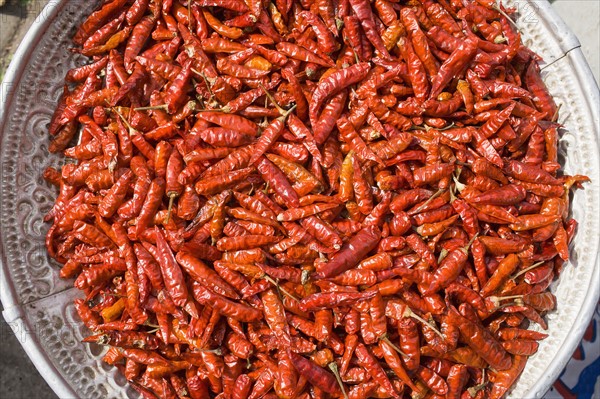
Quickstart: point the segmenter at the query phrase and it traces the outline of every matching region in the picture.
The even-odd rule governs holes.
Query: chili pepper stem
[[[301,283],[302,285],[306,285],[308,282],[310,278],[310,272],[307,270],[303,270],[301,276]]]
[[[513,296],[504,296],[506,297],[491,296],[486,299],[488,299],[494,304],[495,310],[494,308],[495,311],[503,308],[515,305],[522,305],[522,299],[523,295],[515,295]],[[501,305],[500,302],[504,300],[508,300],[511,299],[515,299],[515,301],[510,303],[508,303]]]
[[[415,214],[419,213],[432,201],[436,198],[443,194],[446,190],[447,189],[438,189],[438,191],[436,192],[429,198],[420,206],[414,211]]]
[[[454,183],[454,187],[459,193],[462,192],[465,188],[466,186],[457,179],[460,178],[454,175],[453,174],[452,178],[455,184]]]
[[[442,262],[443,259],[447,256],[449,252],[444,247],[440,252],[440,254],[438,258],[438,264]]]
[[[477,233],[472,237],[465,247],[462,248],[463,252],[466,254],[468,254],[468,251],[470,247],[474,241],[478,236],[479,234]]]
[[[489,381],[485,381],[485,369],[482,369],[482,382],[479,384],[469,388],[467,388],[467,391],[472,398],[476,397],[478,392],[486,387]]]
[[[360,60],[357,53],[354,48],[352,48],[355,59],[355,62],[358,63],[360,62]]]
[[[345,399],[349,399],[347,394],[338,369],[337,363],[333,362],[332,362],[328,364],[328,368],[332,371],[339,385],[343,395]]]
[[[551,120],[554,122],[556,122],[558,118],[559,112],[562,106],[562,103],[558,105],[556,110]]]
[[[285,295],[297,302],[301,301],[295,296],[285,289],[279,285],[279,283],[267,275],[265,275],[261,277],[275,286],[275,287]]]
[[[304,78],[302,77],[306,76],[306,72],[304,71],[302,71],[294,75],[297,78]]]
[[[192,31],[192,20],[191,1],[188,1],[187,3],[187,7],[188,25],[188,30]]]
[[[114,158],[111,158],[108,164],[108,169],[111,174],[114,172],[117,166],[117,161],[116,157],[112,157]]]
[[[521,298],[524,296],[522,295],[513,295],[511,296],[506,296],[502,297],[496,296],[487,297],[495,301],[500,301],[504,300]],[[495,299],[492,299],[493,298]]]
[[[286,112],[275,100],[262,83],[259,83],[260,88],[263,90],[267,98],[271,101],[282,116],[285,115],[287,116]]]
[[[169,201],[166,218],[165,219],[165,224],[168,224],[170,219],[170,217],[172,210],[174,199],[178,197],[178,194],[176,193],[170,192],[172,193],[168,193]]]
[[[202,109],[197,110],[196,112],[218,112],[229,113],[231,112],[231,108],[227,106],[225,106],[221,108],[209,109],[208,108]]]
[[[499,35],[494,38],[494,43],[499,44],[505,43],[508,40],[503,35]]]
[[[160,105],[144,107],[140,107],[134,108],[134,111],[156,110],[160,110],[167,111],[167,104],[162,104]]]
[[[546,262],[545,261],[541,261],[536,263],[520,271],[512,277],[511,278],[512,281],[516,280],[518,277],[528,272],[529,271],[542,265]]]
[[[204,73],[197,71],[194,69],[192,69],[192,71],[200,76],[201,76],[205,83],[209,92],[210,98],[209,100],[215,97],[211,87],[212,85],[208,78]]]
[[[494,5],[491,7],[502,15],[516,28],[519,33],[522,33],[517,24],[512,18],[497,5]]]
[[[388,337],[387,334],[385,334],[381,336],[380,339],[381,340],[387,343],[396,351],[403,356],[409,356],[402,352],[401,350],[398,346],[391,342]]]
[[[136,131],[124,117],[119,111],[118,112],[114,106],[113,108],[112,106],[111,111],[116,113],[127,127],[129,130],[130,136],[132,131]]]
[[[456,126],[454,122],[451,122],[453,123],[449,123],[451,124],[443,128],[437,129],[439,131],[443,131],[451,129],[455,127]]]
[[[222,356],[223,355],[223,351],[219,348],[214,348],[216,349],[198,349],[195,351],[199,352],[210,353],[214,354],[218,356]]]
[[[445,339],[441,332],[433,325],[432,324],[413,312],[410,308],[407,307],[403,315],[403,317],[411,317],[416,320],[426,325],[430,328],[438,335],[443,339]]]
[[[209,78],[203,73],[193,68],[191,68],[191,71],[200,76],[204,79],[207,84],[207,86],[209,89],[210,91],[210,86],[214,84],[216,80],[216,78]]]

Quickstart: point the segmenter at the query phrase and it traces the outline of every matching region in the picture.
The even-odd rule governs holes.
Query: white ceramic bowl
[[[1,88],[0,127],[1,136],[0,245],[1,258],[0,291],[6,321],[10,324],[25,350],[44,378],[60,398],[124,398],[137,396],[115,369],[100,362],[100,348],[80,343],[86,332],[75,313],[72,300],[79,295],[70,282],[58,279],[59,266],[50,260],[44,248],[44,236],[48,227],[41,219],[54,201],[56,190],[45,183],[41,176],[46,166],[59,166],[62,159],[48,153],[47,125],[61,91],[66,70],[85,61],[68,50],[78,22],[93,10],[96,1],[64,1],[50,1],[33,25],[14,56]],[[560,373],[581,338],[598,300],[600,287],[598,247],[600,239],[599,90],[580,49],[578,40],[555,13],[548,2],[544,1],[512,1],[520,12],[519,24],[525,41],[549,63],[569,53],[545,69],[545,79],[561,108],[560,120],[566,128],[560,144],[566,171],[571,174],[586,174],[593,181],[575,193],[572,204],[572,214],[581,224],[572,248],[572,260],[552,288],[558,299],[558,310],[548,316],[550,337],[541,343],[538,353],[530,359],[524,372],[511,394],[513,398],[540,398]]]

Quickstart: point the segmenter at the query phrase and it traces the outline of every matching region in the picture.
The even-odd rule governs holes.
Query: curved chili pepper
[[[226,316],[244,322],[250,322],[261,319],[262,315],[259,311],[246,305],[239,303],[233,302],[215,293],[213,293],[196,282],[192,283],[194,297],[201,303],[206,304],[210,303],[210,305]]]
[[[461,336],[469,346],[493,367],[497,370],[506,370],[511,368],[514,362],[502,347],[488,331],[479,325],[462,316],[455,310],[448,313],[452,323],[459,326]]]
[[[381,237],[381,231],[375,226],[369,226],[364,228],[351,238],[347,244],[343,246],[333,259],[329,262],[323,265],[319,265],[318,270],[318,276],[324,278],[333,277],[353,267],[367,254],[376,247]]]
[[[390,59],[391,57],[385,46],[381,37],[377,30],[373,13],[370,5],[367,1],[361,0],[350,0],[349,2],[356,16],[360,21],[365,33],[365,35],[379,53],[382,58],[386,59]]]
[[[504,396],[510,387],[516,380],[524,369],[527,358],[526,356],[516,355],[513,358],[512,366],[510,368],[491,373],[490,378],[493,384],[490,394],[490,398],[498,399]]]
[[[188,292],[181,269],[178,264],[161,231],[157,227],[156,230],[157,252],[158,258],[157,260],[160,266],[164,281],[170,295],[176,305],[184,307],[188,300]]]
[[[367,74],[369,70],[369,65],[366,63],[360,63],[344,69],[334,72],[325,79],[321,80],[315,89],[312,95],[311,102],[309,105],[309,116],[312,126],[316,126],[317,122],[317,114],[326,98],[335,94],[347,87],[361,81]]]

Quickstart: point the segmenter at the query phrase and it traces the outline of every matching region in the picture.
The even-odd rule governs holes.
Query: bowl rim
[[[41,11],[28,30],[16,50],[2,80],[1,87],[5,87],[8,81],[12,85],[17,86],[22,77],[21,71],[26,67],[35,48],[33,44],[38,42],[59,13],[69,2],[68,0],[50,0]],[[29,334],[27,339],[17,339],[40,374],[58,397],[62,399],[78,398],[77,394],[55,366],[43,349],[35,334]],[[4,251],[4,242],[0,235],[0,288],[0,299],[4,309],[2,313],[5,321],[15,333],[19,331],[35,331],[33,326],[26,317],[19,299],[10,278]],[[10,105],[14,99],[15,95],[14,91],[1,89],[0,94],[0,135],[4,134],[9,115],[7,113]]]
[[[595,139],[597,148],[600,155],[600,90],[587,61],[581,49],[577,38],[547,0],[527,0],[536,4],[535,11],[545,22],[553,25],[560,36],[560,45],[572,62],[574,73],[583,95],[590,107],[590,113],[596,126]],[[557,352],[554,359],[560,359],[549,364],[543,377],[537,381],[529,388],[526,397],[542,397],[552,385],[564,368],[580,341],[591,318],[600,298],[600,255],[600,251],[596,253],[595,265],[588,289],[588,293],[565,342]],[[22,77],[20,72],[26,67],[37,43],[62,9],[68,4],[70,0],[50,0],[33,23],[19,45],[6,72],[2,81],[2,87],[8,82],[17,85]],[[57,396],[62,399],[78,398],[77,394],[55,366],[41,346],[35,335],[29,335],[30,339],[19,341],[21,345],[36,368]],[[0,299],[4,308],[3,317],[14,331],[34,331],[33,327],[24,312],[23,307],[26,303],[21,304],[9,277],[2,237],[0,239]],[[14,93],[8,90],[0,90],[0,135],[4,132],[8,117],[7,113],[10,105],[14,99]]]

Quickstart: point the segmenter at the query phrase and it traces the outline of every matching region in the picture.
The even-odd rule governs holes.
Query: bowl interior
[[[83,63],[84,59],[69,51],[76,24],[94,9],[96,2],[54,1],[45,9],[19,49],[2,85],[2,109],[0,114],[2,183],[0,194],[2,268],[1,293],[7,321],[12,325],[26,350],[42,374],[60,397],[111,398],[137,397],[120,374],[100,361],[101,348],[79,343],[87,333],[77,317],[71,301],[80,294],[72,287],[72,282],[58,279],[59,266],[48,258],[44,245],[44,237],[48,227],[43,221],[43,215],[51,208],[57,191],[43,180],[42,173],[47,166],[58,166],[64,161],[48,152],[48,123],[62,90],[63,79],[67,70]],[[511,394],[513,398],[540,397],[562,370],[583,333],[598,297],[599,194],[598,107],[598,89],[580,51],[575,50],[546,68],[544,79],[561,108],[560,122],[564,124],[560,146],[565,171],[571,174],[585,174],[593,180],[573,196],[572,215],[581,223],[572,247],[572,259],[552,288],[558,299],[558,310],[548,315],[550,337],[542,342],[538,353],[530,359],[522,376]],[[518,21],[525,42],[550,63],[578,44],[576,39],[553,12],[546,1],[522,2],[513,1],[522,16]]]

